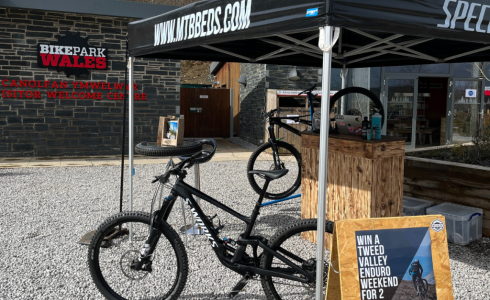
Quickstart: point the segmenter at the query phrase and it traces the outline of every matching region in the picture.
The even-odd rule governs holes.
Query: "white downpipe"
[[[341,73],[342,84],[341,88],[344,89],[346,88],[346,77],[347,79],[348,70],[344,63]],[[341,103],[340,112],[341,115],[344,115],[345,111],[345,103],[344,101],[345,97],[344,95],[341,99]]]
[[[320,142],[319,172],[318,189],[318,209],[317,214],[318,218],[317,231],[317,240],[316,293],[316,300],[324,300],[323,289],[324,255],[325,251],[324,247],[325,239],[325,226],[326,206],[327,184],[328,145],[329,127],[330,113],[329,109],[330,105],[330,82],[331,74],[332,46],[336,41],[332,41],[333,33],[333,27],[329,26],[325,26],[324,28],[320,28],[320,34],[324,34],[323,45],[320,36],[320,47],[323,51],[322,97],[321,113]],[[335,34],[338,38],[338,29]]]
[[[133,62],[134,58],[129,56],[128,67],[128,83],[129,89],[128,93],[129,99],[129,142],[128,141],[129,156],[129,211],[133,211],[133,185],[134,167],[133,163],[134,163],[133,159],[134,153],[133,154],[134,144],[134,105],[133,76]],[[132,226],[130,226],[129,231],[129,238],[132,242]]]

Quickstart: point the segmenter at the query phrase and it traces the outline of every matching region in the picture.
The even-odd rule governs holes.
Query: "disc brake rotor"
[[[138,271],[131,268],[131,266],[133,262],[138,260],[140,255],[138,250],[129,250],[123,254],[120,260],[120,265],[122,273],[127,277],[132,280],[140,280],[146,277],[146,276],[150,273],[146,271]]]

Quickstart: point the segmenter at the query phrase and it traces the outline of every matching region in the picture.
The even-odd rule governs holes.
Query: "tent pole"
[[[333,33],[333,27],[329,26],[325,26],[323,31],[325,35],[324,39],[325,43],[324,47],[329,47],[329,50],[323,52],[322,94],[320,139],[319,175],[318,186],[318,207],[317,216],[318,220],[317,227],[317,240],[316,293],[316,300],[324,300],[323,289],[324,257],[325,249],[325,234],[326,202],[327,182],[328,146],[330,106],[330,90],[331,68],[332,52],[331,48]]]
[[[342,84],[341,88],[344,89],[346,88],[346,78],[348,73],[348,69],[347,69],[345,64],[343,64],[343,67],[341,73]],[[343,115],[345,114],[345,100],[344,102],[345,97],[345,96],[341,98],[341,101],[340,114]]]
[[[134,99],[133,80],[134,82],[133,73],[133,64],[134,58],[129,56],[128,66],[129,76],[128,84],[129,106],[129,146],[129,206],[129,211],[133,211],[133,183],[134,169],[133,165],[134,137]],[[129,232],[129,238],[132,242],[132,227],[130,223]]]

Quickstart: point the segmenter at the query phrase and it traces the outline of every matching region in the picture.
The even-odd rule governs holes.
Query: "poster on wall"
[[[424,216],[335,221],[334,230],[330,253],[331,264],[328,273],[327,300],[340,299],[373,300],[380,299],[386,300],[435,299],[453,299],[452,287],[445,221],[444,216],[436,215],[434,216]]]

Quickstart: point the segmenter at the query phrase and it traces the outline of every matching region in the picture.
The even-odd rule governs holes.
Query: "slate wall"
[[[305,67],[297,67],[297,71],[300,77],[299,81],[292,81],[287,78],[293,66],[287,66],[264,64],[242,64],[241,75],[247,75],[247,86],[241,86],[241,93],[240,98],[241,102],[240,115],[240,138],[257,145],[264,143],[265,122],[262,113],[265,109],[267,89],[288,90],[303,90],[309,88],[316,83],[318,88],[321,88],[321,68]]]
[[[7,79],[4,83],[8,85],[14,80],[57,81],[68,81],[67,88],[52,89],[0,86],[0,156],[47,156],[110,155],[119,154],[122,141],[122,119],[123,101],[107,99],[108,93],[115,91],[97,89],[75,90],[73,82],[124,83],[127,23],[133,21],[126,18],[119,18],[49,12],[43,11],[0,8],[0,81]],[[156,140],[159,116],[175,114],[175,106],[180,105],[180,61],[148,59],[136,59],[135,64],[135,80],[138,89],[135,93],[145,93],[148,100],[135,102],[135,142]],[[66,31],[79,32],[82,37],[89,37],[88,43],[92,46],[108,48],[109,56],[108,69],[101,71],[90,71],[90,75],[77,79],[73,76],[67,78],[65,74],[37,66],[37,44],[41,42],[49,43],[57,40],[56,35],[64,36]],[[102,100],[48,98],[47,92],[103,92]],[[39,99],[20,97],[12,98],[2,97],[4,90],[29,91],[40,91],[43,96]]]
[[[263,118],[261,115],[265,108],[266,98],[266,64],[241,64],[241,75],[246,75],[247,79],[247,85],[245,86],[241,85],[240,94],[240,132],[239,136],[243,139],[256,145],[263,144],[265,123]]]

